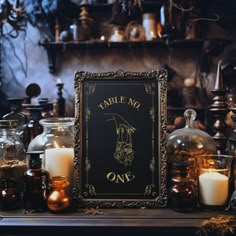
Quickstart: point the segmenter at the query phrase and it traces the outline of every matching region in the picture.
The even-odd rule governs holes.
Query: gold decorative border
[[[78,207],[107,207],[111,208],[130,207],[132,208],[137,207],[141,207],[156,208],[165,207],[167,203],[166,174],[167,166],[166,143],[166,132],[167,110],[167,71],[163,69],[164,70],[154,70],[150,72],[125,72],[122,70],[118,70],[114,72],[96,73],[81,71],[76,71],[74,80],[75,98],[75,156],[74,160],[75,172],[75,178],[73,190],[73,196],[75,200],[78,200]],[[158,86],[158,110],[159,117],[153,117],[153,112],[151,108],[150,115],[151,119],[157,118],[159,126],[158,131],[159,142],[158,149],[158,163],[155,163],[155,159],[150,161],[150,169],[152,172],[156,165],[159,172],[159,193],[155,198],[151,199],[94,199],[96,198],[91,199],[83,198],[80,191],[81,189],[81,181],[82,171],[81,167],[82,161],[82,154],[81,150],[82,138],[82,107],[83,101],[84,81],[92,79],[93,81],[100,80],[114,80],[118,79],[131,80],[138,79],[143,81],[153,79],[155,84]],[[87,187],[91,190],[90,194],[92,195],[95,190],[93,185]],[[92,93],[95,89],[96,85],[91,85],[90,92]],[[89,110],[86,109],[86,117],[89,118]],[[86,168],[89,168],[89,159],[86,163]],[[151,187],[152,183],[147,189]]]

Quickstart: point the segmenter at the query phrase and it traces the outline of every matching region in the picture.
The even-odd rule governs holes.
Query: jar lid
[[[45,126],[64,126],[62,125],[67,126],[74,125],[74,121],[75,119],[71,117],[65,117],[53,118],[54,117],[50,118],[42,119],[38,122],[42,125]]]
[[[63,187],[68,187],[70,184],[67,176],[53,176],[51,179],[51,181],[50,186],[53,187],[61,187],[65,188]]]
[[[18,127],[18,121],[16,120],[0,120],[0,128],[3,129],[13,129],[17,127]]]

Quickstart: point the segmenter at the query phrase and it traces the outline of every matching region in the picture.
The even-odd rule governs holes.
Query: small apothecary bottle
[[[191,162],[174,162],[172,165],[175,170],[174,174],[171,179],[171,185],[170,189],[169,198],[170,207],[175,210],[178,211],[191,211],[195,207],[197,202],[196,191],[193,181],[189,178],[189,166],[191,166]]]
[[[25,157],[24,146],[19,137],[16,133],[16,128],[18,124],[16,120],[0,120],[0,181],[0,209],[5,210],[15,209],[21,207],[22,199],[21,199],[23,188],[23,175],[27,168]]]
[[[50,185],[50,193],[47,202],[48,209],[53,212],[61,212],[68,211],[70,208],[72,201],[72,199],[70,195],[70,191],[69,188],[70,184],[67,177],[63,176],[54,176],[56,177],[52,177]]]
[[[40,157],[41,154],[43,154],[43,151],[31,151],[33,152],[28,152],[25,154],[29,155],[29,169],[25,172],[24,177],[24,188],[23,195],[24,209],[28,211],[37,211],[35,212],[43,211],[47,210],[47,199],[49,192],[49,179],[50,179],[48,171],[42,169],[41,164],[42,166],[42,161]]]
[[[30,118],[28,123],[24,125],[24,143],[26,150],[27,150],[29,143],[38,135],[43,132],[43,128],[40,124],[39,122],[42,118],[42,113],[41,115],[42,109],[40,106],[36,105],[33,106],[26,109],[30,112]]]

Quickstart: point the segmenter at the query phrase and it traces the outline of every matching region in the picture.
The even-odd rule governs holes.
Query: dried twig
[[[103,211],[97,207],[95,208],[86,209],[85,214],[100,215],[104,214],[103,213]]]

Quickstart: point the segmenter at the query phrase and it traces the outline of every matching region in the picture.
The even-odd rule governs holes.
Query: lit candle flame
[[[56,148],[60,148],[60,147],[56,141],[54,141],[54,145]]]
[[[105,36],[101,36],[100,39],[102,41],[106,40],[105,39]]]

